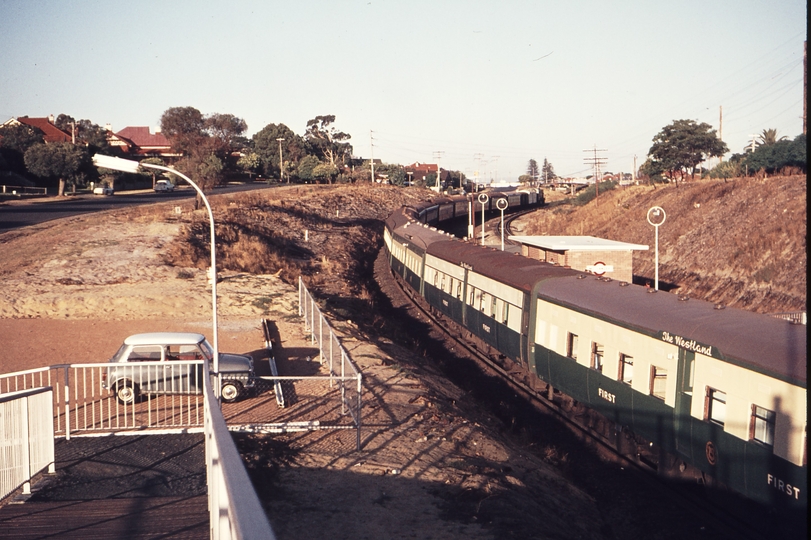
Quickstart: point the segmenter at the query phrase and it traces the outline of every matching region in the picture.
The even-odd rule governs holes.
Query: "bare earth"
[[[511,427],[478,405],[484,395],[451,384],[437,366],[453,361],[441,352],[407,349],[385,338],[365,336],[351,320],[334,324],[352,358],[364,374],[362,451],[355,450],[355,431],[321,432],[268,436],[235,436],[278,539],[306,539],[328,535],[333,539],[422,538],[548,538],[573,539],[689,538],[712,532],[706,523],[621,467],[603,464],[555,426],[533,417],[522,428],[515,411]],[[105,362],[128,334],[146,331],[197,331],[211,337],[211,296],[204,270],[165,265],[164,251],[181,230],[178,221],[128,210],[62,220],[0,235],[0,277],[0,373],[66,362]],[[310,345],[297,314],[297,291],[274,275],[222,272],[219,287],[219,350],[246,353],[262,347],[261,316],[276,322],[281,353]],[[516,411],[511,391],[495,399],[501,410]],[[485,378],[484,393],[493,394],[497,385]],[[394,302],[387,308],[403,314],[409,309]],[[407,322],[408,334],[417,333],[417,323]],[[727,538],[715,530],[712,538]]]

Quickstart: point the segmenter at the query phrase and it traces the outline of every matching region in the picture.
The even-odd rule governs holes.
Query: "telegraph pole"
[[[375,180],[374,167],[374,163],[373,150],[374,146],[373,141],[373,132],[374,131],[370,130],[370,134],[371,154],[371,158],[370,162],[371,168],[371,180],[373,184]]]
[[[445,151],[434,151],[433,153],[434,157],[437,161],[437,170],[436,187],[436,191],[439,192],[441,191],[441,173],[440,162],[442,155]]]
[[[599,194],[599,186],[601,165],[605,165],[607,162],[607,158],[598,156],[596,152],[606,152],[606,149],[596,149],[596,143],[592,149],[582,150],[585,152],[593,152],[593,157],[589,157],[584,160],[586,164],[591,164],[594,171],[596,198]]]
[[[282,152],[282,148],[281,143],[286,139],[282,138],[278,138],[275,140],[277,140],[279,144],[280,164],[280,183],[283,182],[284,177],[283,174],[283,167]],[[288,184],[289,182],[289,176],[288,178]]]

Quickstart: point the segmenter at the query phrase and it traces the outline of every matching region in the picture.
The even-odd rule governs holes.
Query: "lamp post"
[[[500,210],[501,214],[501,251],[504,251],[504,212],[507,208],[509,204],[508,200],[505,198],[501,198],[496,201],[496,207]]]
[[[283,166],[282,151],[282,147],[281,143],[286,139],[282,138],[278,138],[275,140],[277,140],[279,144],[280,164],[280,182],[284,181],[283,180]],[[289,182],[289,177],[288,179],[288,184]]]
[[[650,208],[647,214],[647,220],[651,225],[655,227],[655,290],[658,290],[659,272],[659,258],[658,249],[659,241],[658,228],[666,221],[666,214],[663,208],[657,206]]]
[[[478,196],[478,201],[482,206],[482,220],[481,225],[482,229],[481,232],[482,246],[486,245],[485,244],[485,206],[489,201],[489,196],[485,193],[480,193]]]
[[[212,210],[205,195],[198,185],[185,175],[173,169],[164,166],[145,163],[97,154],[92,157],[95,166],[124,172],[137,173],[140,167],[160,170],[174,174],[186,180],[198,193],[206,206],[210,223],[210,240],[212,291],[212,312],[213,352],[213,370],[217,377],[217,383],[214,394],[219,398],[220,390],[218,331],[217,298],[217,282],[215,236],[215,224]]]

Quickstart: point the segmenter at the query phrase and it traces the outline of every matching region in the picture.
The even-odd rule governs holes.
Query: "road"
[[[52,220],[106,210],[194,197],[196,192],[189,186],[170,193],[156,193],[150,190],[118,193],[112,196],[82,195],[61,198],[53,197],[45,199],[15,200],[0,204],[0,232],[3,232]],[[218,194],[269,188],[268,184],[260,183],[238,184],[216,189],[213,194]]]

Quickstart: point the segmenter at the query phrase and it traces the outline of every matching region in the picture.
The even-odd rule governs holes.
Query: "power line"
[[[588,157],[583,160],[587,164],[591,164],[594,171],[596,196],[599,196],[599,186],[601,171],[601,166],[607,164],[607,158],[597,155],[597,152],[607,152],[607,149],[597,149],[596,144],[595,144],[592,149],[582,150],[585,152],[593,152],[593,157]]]

